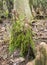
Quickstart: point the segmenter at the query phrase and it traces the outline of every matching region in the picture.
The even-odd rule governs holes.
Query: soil
[[[18,55],[19,51],[14,52],[12,55],[10,55],[8,50],[8,46],[9,46],[9,40],[10,40],[10,29],[11,29],[11,21],[8,19],[2,20],[0,24],[0,65],[17,65],[14,63],[14,60],[18,59],[16,58],[16,55]],[[45,41],[46,40],[47,43],[47,20],[41,20],[41,21],[39,20],[39,22],[33,23],[33,25],[32,25],[32,29],[35,32],[36,35],[33,38],[35,40],[35,42],[39,44],[41,41]],[[27,65],[33,65],[33,61],[29,62]],[[22,64],[22,65],[25,65],[25,64]],[[41,23],[43,23],[41,24]],[[40,40],[42,40],[40,41]],[[40,42],[38,43],[38,42]],[[38,39],[39,39],[39,40]]]

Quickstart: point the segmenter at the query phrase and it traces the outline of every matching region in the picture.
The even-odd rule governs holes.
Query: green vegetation
[[[0,10],[3,9],[3,3],[4,2],[0,1]]]
[[[12,29],[10,30],[11,34],[10,44],[9,45],[9,49],[10,53],[12,53],[16,50],[19,49],[20,51],[20,56],[26,57],[29,56],[33,57],[33,54],[34,56],[36,52],[34,52],[35,50],[35,45],[38,46],[36,45],[38,44],[34,44],[35,39],[36,40],[39,41],[37,40],[41,38],[41,36],[44,37],[42,36],[43,34],[43,30],[44,32],[47,31],[47,29],[45,21],[44,22],[44,26],[43,24],[43,20],[46,20],[47,18],[47,1],[45,0],[0,0],[0,21],[1,27],[2,25],[1,23],[3,23],[3,26],[6,27],[6,26],[7,25],[7,26],[11,25],[11,23],[9,23],[9,20],[11,22],[12,21]],[[40,58],[38,59],[36,59],[36,65],[46,65],[45,62],[46,64],[45,60],[46,62],[46,55],[47,55],[45,51],[45,49],[41,49],[43,50],[39,52],[42,54],[40,54]],[[36,23],[35,25],[35,21],[36,22],[40,20],[42,20],[42,27],[44,28],[40,29],[41,30],[39,31],[40,30],[36,29],[38,24]],[[32,29],[36,32],[32,32],[31,26],[32,22],[33,22],[32,28],[33,26],[34,28]],[[36,37],[34,37],[32,38],[33,34],[36,34]],[[4,22],[4,21],[8,21],[7,22],[5,25]],[[8,31],[6,30],[7,28],[5,30],[6,33]],[[36,39],[37,35],[38,37],[38,39]],[[8,23],[10,25],[8,25],[6,24]],[[41,33],[40,31],[41,31],[42,31],[42,35]],[[38,32],[40,34],[37,34]],[[40,23],[39,26],[40,28]],[[34,38],[34,42],[33,39],[33,38]],[[30,22],[31,20],[31,24]]]
[[[40,3],[43,7],[47,8],[47,1],[45,0],[29,0],[29,3],[35,7],[39,7],[40,5]]]
[[[25,24],[25,23],[19,19],[19,21],[18,19],[15,23],[14,21],[13,24],[11,34],[11,38],[9,48],[10,52],[12,52],[16,49],[20,49],[20,55],[25,57],[28,53],[29,45],[34,51],[35,46],[32,38],[32,32],[30,28],[28,26],[26,29]],[[31,53],[32,53],[32,52],[31,51]]]

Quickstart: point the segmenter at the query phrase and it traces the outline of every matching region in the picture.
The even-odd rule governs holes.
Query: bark
[[[29,0],[14,0],[14,8],[18,13],[20,15],[25,16],[28,20],[32,19],[32,16],[31,11],[29,5]]]

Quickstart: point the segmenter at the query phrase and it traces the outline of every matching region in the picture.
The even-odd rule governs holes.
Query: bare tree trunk
[[[21,15],[25,16],[28,20],[32,19],[32,16],[29,5],[29,0],[14,0],[14,8],[16,11],[16,13],[17,11],[19,15]]]

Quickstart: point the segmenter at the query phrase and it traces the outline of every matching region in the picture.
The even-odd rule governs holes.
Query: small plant
[[[32,33],[31,28],[27,27],[26,29],[25,23],[19,19],[15,22],[13,22],[13,24],[11,34],[11,38],[9,48],[10,53],[14,51],[15,49],[19,49],[20,51],[20,56],[24,56],[23,57],[27,56],[29,48],[30,48],[34,51],[35,46],[32,38]],[[32,53],[31,50],[30,52]]]
[[[9,12],[8,10],[7,10],[3,12],[3,14],[7,19]]]

